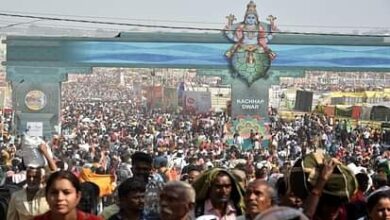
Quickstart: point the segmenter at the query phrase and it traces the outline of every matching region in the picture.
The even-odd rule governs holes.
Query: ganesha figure
[[[259,78],[265,77],[272,60],[275,59],[276,55],[267,45],[268,41],[272,39],[272,32],[277,31],[274,22],[277,18],[270,15],[267,20],[271,23],[269,24],[260,23],[256,8],[256,4],[252,1],[247,4],[247,8],[243,22],[232,24],[236,19],[234,15],[227,16],[228,22],[224,30],[224,33],[226,37],[235,43],[224,55],[229,58],[234,69],[242,78],[246,79],[248,84],[250,85]]]

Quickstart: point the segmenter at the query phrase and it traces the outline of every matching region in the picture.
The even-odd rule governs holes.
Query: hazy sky
[[[109,21],[130,23],[200,27],[222,28],[226,20],[225,16],[231,13],[235,14],[239,21],[242,21],[248,0],[120,0],[1,0],[0,13],[19,13],[46,16],[69,15],[67,18],[83,19],[87,18],[82,16],[95,17],[96,20],[107,21],[107,17],[114,18]],[[270,14],[277,16],[277,23],[282,30],[297,31],[309,31],[329,32],[336,31],[349,33],[353,30],[364,32],[373,29],[390,29],[390,0],[255,0],[260,17],[263,21]],[[10,24],[18,22],[29,21],[29,19],[22,19],[0,16],[0,28]],[[84,25],[72,22],[58,23],[39,21],[36,25],[53,25],[75,27]],[[96,25],[89,24],[88,27],[96,27]],[[111,27],[116,28],[125,29],[125,27]]]

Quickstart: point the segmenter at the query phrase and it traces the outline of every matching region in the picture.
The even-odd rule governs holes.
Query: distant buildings
[[[280,84],[272,86],[269,91],[269,103],[271,106],[280,108],[291,111],[295,103],[296,90],[308,90],[314,92],[313,101],[313,107],[319,104],[328,105],[359,105],[363,104],[370,105],[390,105],[390,72],[343,72],[321,71],[307,71],[304,77],[280,77]]]

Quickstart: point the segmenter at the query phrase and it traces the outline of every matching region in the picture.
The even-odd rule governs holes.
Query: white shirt
[[[11,199],[9,203],[7,214],[7,220],[30,220],[34,217],[45,213],[50,210],[49,206],[47,203],[45,196],[45,188],[38,190],[31,202],[27,201],[27,194],[26,189],[24,189],[17,191],[12,194]]]

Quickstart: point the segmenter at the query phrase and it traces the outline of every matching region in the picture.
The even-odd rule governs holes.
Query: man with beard
[[[178,181],[173,181],[168,183],[164,186],[160,196],[160,219],[167,220],[189,220],[194,219],[193,212],[192,212],[194,208],[195,204],[195,192],[191,185],[187,183]]]
[[[138,178],[143,179],[147,182],[151,174],[152,170],[152,164],[153,160],[151,156],[148,154],[141,152],[135,152],[131,157],[132,167],[132,171],[135,178]]]
[[[269,185],[266,181],[258,179],[248,184],[245,194],[244,198],[246,210],[245,216],[241,216],[236,219],[239,220],[253,220],[258,215],[268,209],[276,205],[277,196],[275,191],[272,186]]]
[[[49,211],[49,207],[46,201],[44,187],[41,187],[44,179],[44,172],[43,168],[27,167],[26,178],[27,187],[12,194],[11,199],[8,206],[7,217],[8,220],[27,220],[31,219],[35,216],[42,214]]]
[[[27,165],[26,176],[26,183],[27,187],[21,190],[14,192],[11,197],[8,207],[7,216],[7,220],[29,220],[36,216],[44,213],[49,211],[49,206],[47,203],[45,196],[45,188],[42,186],[45,181],[45,172],[44,168],[40,167],[33,166]],[[38,146],[40,152],[47,161],[50,171],[58,170],[56,164],[49,153],[47,144],[41,144]]]
[[[242,215],[244,212],[243,190],[229,171],[218,168],[208,170],[204,173],[195,181],[193,185],[196,192],[196,202],[195,215],[196,217],[204,215],[213,215],[217,217],[217,220],[235,220],[237,216]]]

